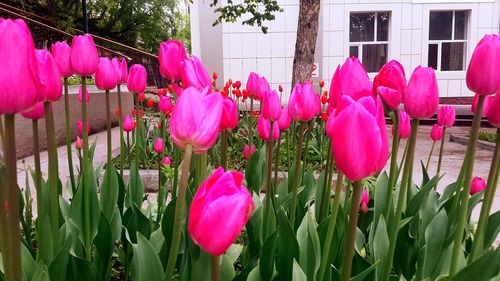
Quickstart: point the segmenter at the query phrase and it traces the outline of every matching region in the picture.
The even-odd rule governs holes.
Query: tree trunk
[[[293,68],[292,87],[297,83],[301,83],[310,80],[311,77],[312,67],[314,60],[315,51],[318,29],[320,5],[320,0],[300,0],[300,6],[298,23],[297,36],[296,42]]]

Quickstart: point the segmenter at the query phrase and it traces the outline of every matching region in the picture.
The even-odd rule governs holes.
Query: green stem
[[[304,154],[302,166],[302,174],[306,173],[305,172],[307,160],[309,144],[312,133],[311,133],[313,125],[313,120],[312,120],[308,122],[308,127],[306,134],[306,140],[305,147],[303,153]]]
[[[343,179],[343,174],[340,172],[338,172],[334,198],[332,214],[328,222],[328,226],[326,238],[323,249],[322,254],[322,258],[321,258],[319,271],[316,280],[324,280],[324,276],[326,269],[328,265],[328,259],[330,251],[331,244],[333,240],[333,236],[339,208],[340,204],[341,192],[342,183]]]
[[[271,210],[273,198],[273,191],[271,177],[272,179],[272,168],[273,152],[272,154],[273,146],[273,132],[274,122],[270,120],[270,127],[269,138],[267,147],[266,174],[266,186],[265,184],[266,190],[265,199],[263,213],[263,231],[264,241],[271,233],[268,217],[269,218]]]
[[[224,129],[221,133],[221,165],[225,171],[226,169],[227,171],[227,131],[225,130]]]
[[[127,152],[128,150],[127,155],[128,165],[129,171],[131,168],[131,164],[130,149],[131,151],[130,142],[130,134],[131,133],[127,132],[127,140],[126,138],[127,146]]]
[[[123,178],[124,154],[124,144],[123,123],[123,119],[121,95],[121,85],[119,84],[118,83],[117,88],[118,105],[119,113],[119,120],[120,140],[120,174]]]
[[[164,207],[165,198],[165,190],[162,185],[161,178],[161,173],[162,161],[161,156],[162,155],[158,154],[158,190],[157,203],[158,207],[157,216],[157,220],[158,226],[161,221],[161,215],[163,211]]]
[[[393,191],[397,181],[398,175],[398,170],[397,159],[398,155],[400,138],[399,137],[399,118],[398,109],[393,111],[393,118],[394,130],[391,151],[391,159],[389,180],[389,184],[388,189],[385,206],[383,215],[387,221],[389,214],[392,211],[393,207],[392,201]],[[378,220],[378,217],[375,219]]]
[[[485,191],[483,203],[481,209],[479,220],[473,242],[471,253],[469,257],[469,264],[475,261],[482,253],[484,249],[484,234],[488,221],[497,186],[499,173],[500,161],[500,129],[497,129],[497,140],[495,150],[490,168],[487,182],[487,186]]]
[[[278,184],[278,172],[280,161],[280,152],[281,144],[281,140],[280,138],[277,142],[277,149],[275,153],[275,164],[274,181],[274,187],[277,188]],[[281,134],[280,132],[280,136],[281,138]]]
[[[211,256],[211,281],[220,281],[220,275],[221,277],[220,270],[220,256]]]
[[[289,149],[290,145],[289,140],[290,136],[290,132],[288,129],[286,132],[286,146],[287,162],[287,167],[290,168],[290,156]],[[288,172],[285,174],[288,174],[289,171],[285,171]]]
[[[73,194],[75,194],[76,190],[75,178],[74,173],[73,163],[72,146],[71,122],[70,116],[69,105],[68,78],[64,76],[64,94],[65,117],[66,137],[66,141],[68,160],[68,165],[70,176],[70,180]]]
[[[188,182],[190,165],[191,161],[192,152],[192,148],[191,144],[187,144],[185,148],[184,157],[182,167],[179,190],[176,202],[174,218],[174,225],[171,245],[168,258],[165,274],[164,281],[170,281],[174,273],[180,244],[181,233],[182,229],[183,214],[185,206],[185,200]]]
[[[0,140],[2,144],[5,144],[5,136],[3,122],[4,124],[3,119],[1,114],[0,117]]]
[[[435,147],[436,141],[433,141],[433,144],[432,144],[431,148],[426,164],[425,168],[427,171],[430,163],[431,156],[432,158],[433,151]]]
[[[328,147],[326,168],[323,180],[323,191],[320,204],[320,210],[319,215],[318,222],[322,222],[326,217],[328,213],[328,206],[330,195],[331,188],[328,184],[329,174],[331,170],[329,166],[333,166],[331,162],[332,162],[332,156],[331,141],[330,139],[330,144]]]
[[[35,187],[37,192],[36,196],[37,200],[37,213],[39,217],[41,214],[41,205],[42,199],[41,195],[42,189],[41,187],[42,183],[42,179],[40,159],[39,135],[38,124],[38,120],[32,120],[33,136],[34,151],[35,173]]]
[[[476,145],[479,132],[485,97],[486,96],[480,95],[470,134],[466,155],[467,165],[464,175],[464,181],[457,186],[459,187],[464,186],[460,196],[460,201],[457,225],[454,232],[454,242],[450,267],[450,275],[454,275],[458,270],[458,260],[460,256],[460,251],[462,251],[462,241],[466,222],[470,188],[471,179],[474,166],[474,161],[476,149]]]
[[[106,100],[106,104],[107,124],[107,161],[108,165],[110,165],[112,161],[112,152],[111,133],[111,113],[109,95],[109,90],[105,91]]]
[[[174,175],[172,191],[172,198],[176,196],[177,196],[178,179],[178,175],[180,159],[180,151],[178,148],[174,147]]]
[[[410,174],[412,173],[411,168],[413,161],[416,144],[419,121],[418,119],[413,119],[411,125],[411,132],[409,140],[408,148],[407,157],[404,164],[403,177],[401,182],[396,211],[394,219],[394,223],[389,227],[389,251],[386,259],[383,264],[383,269],[382,280],[389,280],[389,276],[392,266],[398,231],[402,213],[404,204],[405,206],[407,187],[408,189]]]
[[[293,184],[292,196],[291,200],[290,220],[292,228],[295,228],[295,216],[297,204],[297,200],[298,186],[299,188],[301,178],[299,173],[301,170],[300,166],[301,164],[302,148],[303,136],[304,130],[306,123],[302,122],[300,123],[299,132],[297,146],[297,153],[295,161],[295,168]]]
[[[248,127],[249,139],[249,145],[250,147],[253,143],[253,123],[252,116],[254,104],[254,100],[253,97],[250,97],[250,116],[249,123],[247,123]]]
[[[363,181],[359,180],[354,182],[353,188],[353,192],[351,204],[351,211],[349,216],[349,220],[348,233],[344,249],[344,257],[343,259],[344,263],[341,268],[340,281],[348,281],[350,277],[351,273],[352,263],[354,251],[354,246],[356,235],[356,230],[359,212],[359,209],[362,192],[362,182]]]
[[[445,135],[446,137],[446,127],[443,127],[443,135],[441,141],[439,156],[438,164],[437,169],[437,175],[441,174],[440,173],[442,162],[442,158],[444,149],[444,145],[446,140]]]
[[[82,129],[83,127],[82,133],[83,149],[82,147],[83,153],[83,173],[86,174],[86,167],[85,162],[90,160],[89,159],[89,152],[88,141],[87,120],[87,105],[86,98],[82,98]],[[86,77],[82,75],[81,79],[82,93],[85,93],[86,89]]]
[[[6,165],[6,170],[7,186],[5,202],[1,202],[1,207],[6,206],[4,217],[7,228],[1,228],[5,231],[2,235],[3,240],[3,260],[5,280],[14,281],[22,281],[21,273],[20,236],[19,217],[18,196],[16,152],[15,139],[15,115],[7,114],[5,118],[4,160]]]
[[[142,126],[141,122],[140,105],[139,99],[137,93],[136,96],[136,121],[135,140],[134,148],[135,150],[135,155],[136,159],[135,164],[136,162],[138,166],[139,164],[141,159],[140,155],[139,144]]]

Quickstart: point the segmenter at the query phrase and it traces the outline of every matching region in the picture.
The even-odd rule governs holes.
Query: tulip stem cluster
[[[70,122],[69,101],[68,78],[64,76],[64,95],[65,117],[66,140],[68,164],[70,176],[70,180],[73,194],[76,192],[76,188],[74,170],[73,166],[72,143],[72,139]]]
[[[297,151],[294,168],[295,168],[294,175],[293,184],[292,197],[290,213],[290,221],[293,229],[295,225],[295,216],[297,205],[297,200],[298,188],[300,184],[301,177],[300,176],[301,166],[302,148],[302,144],[303,140],[304,130],[306,123],[304,122],[300,122],[298,136],[297,147]]]
[[[445,139],[446,127],[443,127],[443,135],[441,140],[439,156],[438,164],[437,169],[437,173],[435,174],[439,175],[440,173],[442,162],[442,158],[444,149]],[[433,146],[434,148],[434,145]]]
[[[270,215],[272,209],[273,199],[273,190],[271,178],[272,178],[272,174],[273,144],[273,128],[275,122],[271,121],[270,124],[269,140],[267,145],[266,176],[266,190],[264,206],[263,217],[264,218],[263,223],[264,223],[263,228],[263,235],[265,240],[271,233],[270,224],[269,226],[270,221],[268,219]]]
[[[389,180],[389,191],[387,192],[386,205],[384,211],[384,217],[386,221],[389,216],[389,212],[393,209],[392,199],[393,191],[397,181],[399,174],[397,162],[399,147],[400,139],[399,134],[400,126],[398,110],[397,109],[393,111],[394,132],[392,141],[391,154],[391,160]]]

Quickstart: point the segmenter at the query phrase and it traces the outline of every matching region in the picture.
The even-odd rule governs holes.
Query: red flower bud
[[[152,108],[154,105],[154,104],[153,100],[149,99],[147,101],[147,106],[148,108]]]
[[[212,78],[215,80],[217,80],[218,76],[217,72],[213,72],[212,74]]]
[[[324,80],[320,80],[319,85],[322,89],[323,88],[325,84]]]

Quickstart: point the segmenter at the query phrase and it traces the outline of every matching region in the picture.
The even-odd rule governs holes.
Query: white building
[[[342,64],[348,56],[358,56],[372,76],[384,63],[391,59],[399,60],[404,67],[408,79],[413,69],[419,65],[435,67],[441,97],[467,97],[472,96],[465,83],[465,70],[477,43],[485,34],[500,33],[500,0],[323,0],[321,5],[315,61],[318,65],[318,79],[324,79],[328,88],[331,77],[338,64]],[[194,0],[191,9],[192,49],[194,54],[199,56],[210,71],[217,71],[224,80],[230,79],[246,81],[249,72],[255,71],[266,77],[275,89],[281,83],[288,93],[290,89],[299,6],[299,0],[278,0],[284,12],[276,14],[276,20],[265,24],[270,27],[267,34],[263,34],[260,28],[242,25],[240,21],[233,23],[226,23],[213,27],[212,23],[216,17],[208,0]]]

